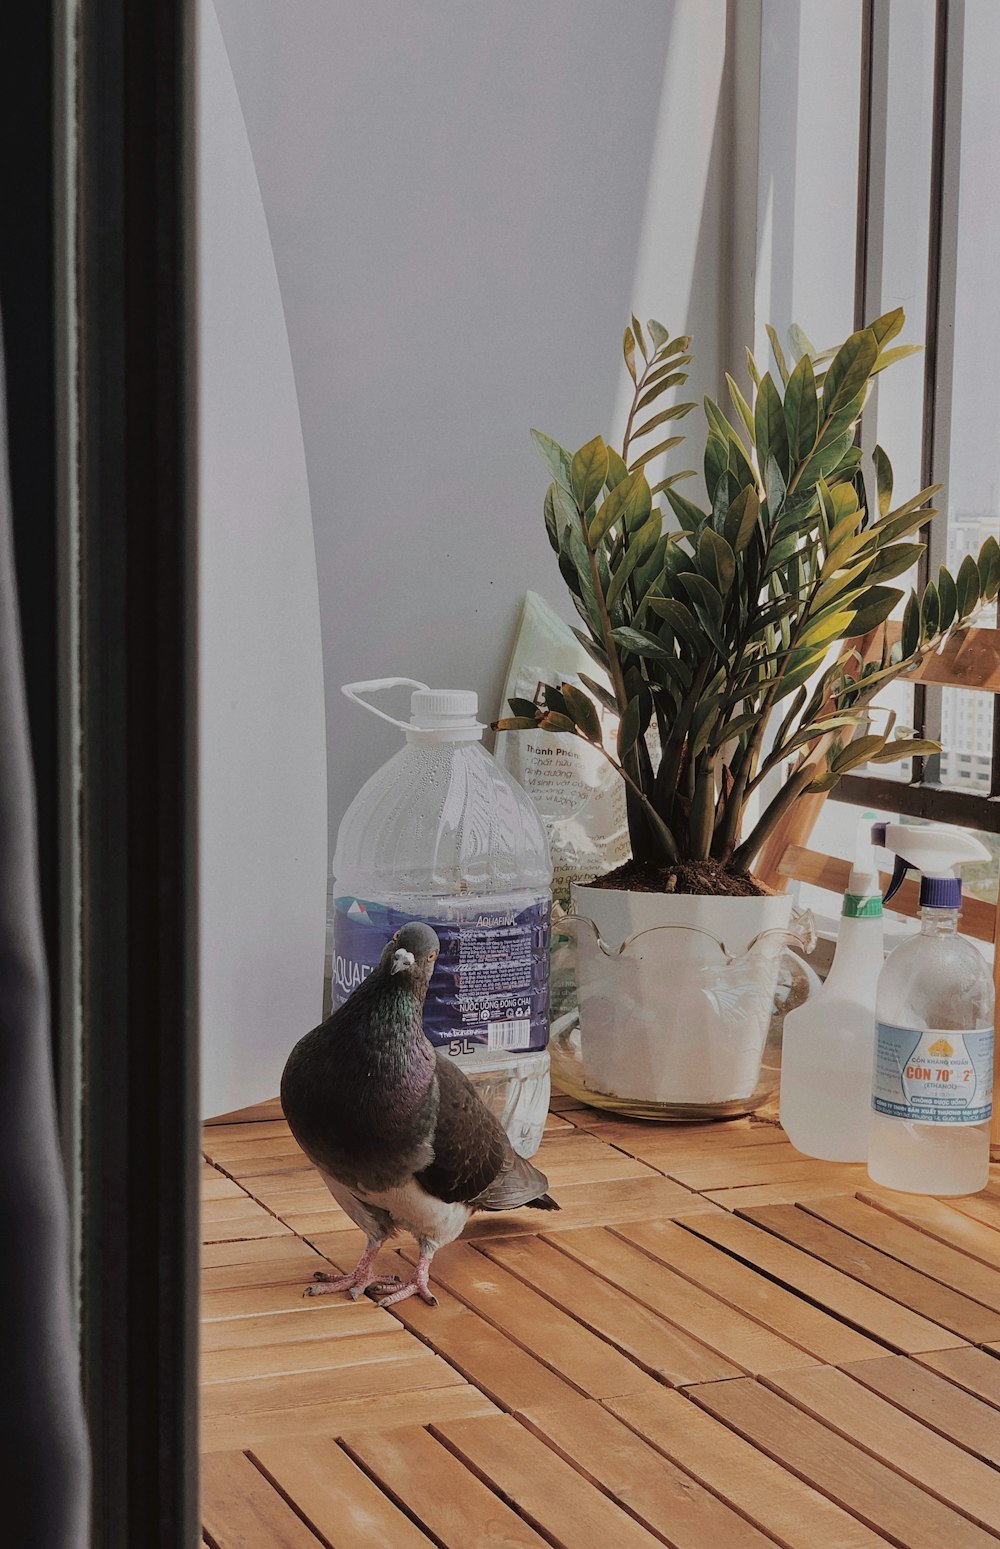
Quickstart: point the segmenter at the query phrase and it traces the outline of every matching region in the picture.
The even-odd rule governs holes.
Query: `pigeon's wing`
[[[440,1096],[432,1162],[415,1176],[424,1189],[446,1202],[464,1202],[480,1210],[506,1210],[532,1202],[544,1194],[548,1184],[543,1174],[514,1152],[501,1125],[484,1103],[463,1071],[439,1051],[437,1058],[437,1073]]]

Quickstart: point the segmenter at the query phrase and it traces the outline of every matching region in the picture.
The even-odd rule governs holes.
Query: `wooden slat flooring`
[[[863,1168],[817,1163],[796,1153],[777,1126],[749,1121],[670,1127],[621,1120],[555,1095],[540,1158],[563,1211],[480,1217],[434,1264],[437,1308],[412,1299],[391,1310],[337,1296],[302,1299],[315,1267],[351,1268],[363,1241],[294,1144],[274,1102],[206,1126],[204,1143],[202,1413],[204,1543],[211,1549],[429,1549],[543,1549],[767,1549],[870,1549],[1000,1545],[1000,1170],[985,1195],[954,1201],[895,1195],[871,1185]],[[385,1272],[406,1274],[416,1254],[405,1239],[383,1251]]]

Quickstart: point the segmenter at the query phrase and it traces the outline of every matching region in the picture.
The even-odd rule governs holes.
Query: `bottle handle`
[[[341,692],[351,701],[396,727],[405,730],[410,730],[410,722],[397,719],[360,697],[362,693],[371,693],[390,688],[407,686],[419,690],[427,690],[430,685],[407,677],[388,677],[374,680],[356,682],[342,685]]]

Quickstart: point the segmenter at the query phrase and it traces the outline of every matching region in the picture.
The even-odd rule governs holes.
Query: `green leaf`
[[[542,432],[532,429],[531,435],[537,449],[549,468],[556,482],[570,494],[574,494],[571,475],[572,456],[568,451]]]
[[[766,331],[779,372],[782,378],[783,385],[787,385],[789,378],[789,373],[787,364],[777,332],[769,323],[766,327]]]
[[[682,403],[673,405],[654,416],[632,433],[632,441],[639,440],[654,429],[668,421],[684,417],[694,408],[694,403]]]
[[[816,441],[818,426],[818,405],[816,384],[811,360],[808,354],[802,354],[789,379],[785,393],[784,408],[789,453],[793,464],[797,466],[812,450]]]
[[[959,621],[967,618],[977,606],[980,594],[980,577],[976,562],[971,555],[966,555],[961,562],[956,580],[958,614]]]
[[[694,614],[681,602],[675,598],[655,597],[650,599],[649,608],[665,620],[672,632],[688,643],[697,647],[702,644],[702,634]]]
[[[873,376],[904,359],[923,352],[923,347],[916,345],[906,345],[880,353],[872,372]]]
[[[981,596],[988,601],[995,597],[1000,586],[1000,547],[994,537],[990,536],[986,539],[981,548],[977,563],[980,579]]]
[[[850,404],[865,387],[878,355],[879,345],[873,332],[866,328],[851,335],[838,350],[826,374],[823,386],[823,415],[828,419]]]
[[[499,719],[492,724],[495,731],[514,731],[526,729],[536,729],[539,724],[535,717],[512,716]]]
[[[957,589],[955,581],[946,567],[942,565],[939,570],[938,587],[938,593],[940,610],[939,627],[942,632],[947,631],[957,616]]]
[[[560,549],[560,544],[557,518],[553,498],[553,490],[560,487],[552,484],[547,491],[544,501],[544,520],[547,534],[551,545],[558,555]]]
[[[746,357],[748,372],[755,389],[759,388],[761,378],[759,370],[753,354],[749,347],[746,347]]]
[[[564,701],[576,725],[587,739],[598,744],[603,741],[599,716],[590,698],[579,689],[569,682],[562,682],[561,689]]]
[[[572,491],[581,509],[586,510],[595,502],[605,482],[608,471],[608,449],[602,437],[598,436],[587,443],[573,456],[570,471]]]
[[[856,608],[850,632],[850,636],[861,636],[876,628],[887,620],[904,594],[900,590],[878,586],[873,586],[861,594],[856,603]]]
[[[659,535],[660,513],[654,512],[647,523],[632,539],[624,556],[618,563],[606,595],[606,602],[610,613],[616,608],[631,575]]]
[[[809,623],[799,636],[801,645],[813,647],[847,637],[853,622],[853,615],[847,611],[832,611],[825,614]]]
[[[623,626],[612,630],[612,636],[616,643],[626,651],[637,656],[654,660],[672,659],[672,653],[655,636],[628,626]]]
[[[647,327],[656,352],[658,352],[670,342],[668,330],[655,319],[648,319]]]
[[[609,490],[614,488],[626,478],[628,473],[628,468],[621,456],[614,448],[608,447],[608,473],[606,482]]]
[[[868,326],[880,349],[900,332],[905,322],[905,314],[902,307],[897,307],[874,321]]]
[[[632,330],[627,327],[624,332],[623,347],[624,358],[631,377],[634,383],[637,383],[638,378],[635,357],[636,340]]]
[[[706,526],[701,533],[698,550],[698,560],[703,573],[723,596],[729,591],[735,578],[736,570],[735,556],[730,544],[710,527]]]
[[[702,575],[690,571],[681,573],[678,578],[681,584],[695,604],[697,610],[717,625],[721,622],[723,607],[722,598],[717,588]]]
[[[747,485],[730,505],[724,526],[724,537],[736,555],[741,553],[749,542],[759,520],[760,504],[756,488]]]
[[[641,470],[649,463],[684,440],[684,435],[679,435],[665,440],[634,459],[629,465],[631,471]]]
[[[941,745],[935,741],[917,738],[899,738],[892,741],[886,742],[883,748],[871,757],[871,762],[883,764],[911,757],[923,757],[932,756],[941,751]]]
[[[589,535],[591,546],[596,547],[606,536],[616,522],[623,521],[627,527],[645,520],[651,509],[651,492],[642,470],[637,470],[615,485],[596,512],[590,524]]]
[[[853,738],[837,755],[830,759],[830,772],[839,776],[873,759],[881,750],[885,744],[885,737],[875,734]]]
[[[581,681],[587,689],[607,711],[617,716],[618,708],[616,700],[606,687],[582,672],[579,675]]]
[[[901,629],[901,645],[902,659],[906,661],[914,656],[920,646],[920,612],[915,592],[911,591],[904,611]]]
[[[876,473],[878,510],[881,517],[886,517],[890,511],[893,486],[893,473],[891,464],[888,457],[880,445],[876,445],[873,452],[873,461]]]
[[[704,456],[704,472],[706,487],[714,501],[720,482],[728,472],[729,459],[728,452],[728,443],[722,440],[714,430],[707,437]],[[728,507],[728,495],[725,501]]]
[[[513,696],[508,699],[508,704],[512,713],[516,717],[526,717],[532,720],[536,718],[538,707],[533,701],[522,697]]]
[[[817,356],[815,348],[802,328],[794,322],[789,328],[787,337],[790,349],[796,361],[806,354],[812,357]]]
[[[814,487],[820,477],[830,478],[840,467],[845,457],[853,445],[853,434],[848,431],[820,447],[808,457],[805,463],[801,465],[796,487],[796,495],[806,493]]]
[[[925,545],[921,543],[898,543],[879,550],[873,560],[871,575],[872,580],[886,580],[905,573],[909,570],[924,551]]]
[[[635,406],[636,411],[646,407],[669,388],[683,382],[687,379],[687,374],[683,372],[675,372],[662,377],[651,385],[647,389],[639,399]]]
[[[547,712],[538,724],[539,728],[546,731],[578,735],[577,726],[573,719],[558,712]]]
[[[786,481],[774,457],[767,457],[763,473],[770,523],[776,523],[781,514],[786,500]]]
[[[628,704],[620,722],[617,735],[617,747],[619,759],[622,761],[635,744],[640,734],[640,707],[638,699],[631,699]]]
[[[726,378],[732,402],[736,411],[739,415],[751,438],[754,434],[754,422],[753,413],[745,397],[732,376],[727,373]]]
[[[787,480],[789,472],[789,446],[783,404],[769,372],[764,377],[756,397],[754,412],[755,437],[759,466],[764,467],[772,456],[781,471],[783,479]]]
[[[708,514],[700,508],[673,489],[668,489],[666,493],[669,504],[686,532],[690,535],[700,532],[701,528],[708,520]]]
[[[634,336],[644,360],[648,361],[649,357],[649,353],[643,333],[642,329],[634,313],[631,317],[631,323]]]
[[[654,495],[664,492],[670,488],[676,483],[687,478],[696,477],[696,470],[690,469],[679,471],[667,477],[651,488]]]

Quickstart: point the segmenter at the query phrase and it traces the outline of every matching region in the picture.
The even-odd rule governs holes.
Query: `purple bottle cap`
[[[946,877],[922,876],[920,886],[919,903],[921,908],[956,909],[961,906],[962,898],[961,880],[954,876]]]

